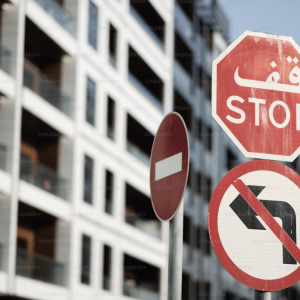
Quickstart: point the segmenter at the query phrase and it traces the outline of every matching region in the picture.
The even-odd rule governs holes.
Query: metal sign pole
[[[254,300],[271,300],[271,292],[262,291],[256,290],[254,290],[255,294],[254,296]]]
[[[183,233],[183,213],[184,201],[182,201],[180,206],[177,212],[174,216],[169,223],[169,261],[168,284],[168,300],[181,300],[182,271],[182,255]]]

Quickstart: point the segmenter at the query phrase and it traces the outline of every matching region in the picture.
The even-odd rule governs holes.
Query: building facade
[[[173,80],[173,1],[71,0],[12,0],[1,1],[0,26],[0,116],[1,165],[0,236],[1,254],[0,293],[3,298],[26,299],[166,299],[167,291],[168,249],[168,225],[157,221],[150,202],[149,175],[150,153],[154,135],[165,112],[172,111]]]

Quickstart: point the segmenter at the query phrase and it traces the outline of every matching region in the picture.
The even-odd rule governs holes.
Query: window
[[[157,108],[162,111],[163,111],[164,82],[148,65],[136,51],[129,45],[128,79],[136,89],[152,103]]]
[[[187,244],[190,244],[190,230],[191,222],[189,217],[188,216],[184,216],[183,225],[183,242]]]
[[[208,230],[204,230],[205,234],[205,245],[204,250],[203,248],[205,254],[210,255],[210,238]]]
[[[112,250],[110,246],[104,245],[103,265],[103,289],[106,290],[111,290],[111,254]]]
[[[188,188],[192,188],[192,178],[193,174],[192,165],[193,164],[189,163],[189,171],[188,175],[187,186]]]
[[[199,141],[203,140],[202,139],[203,131],[202,121],[200,120],[198,120],[198,132],[197,136]]]
[[[130,1],[130,10],[131,14],[141,26],[149,35],[159,46],[163,51],[164,45],[163,47],[165,36],[165,22],[157,12],[149,0],[143,1]]]
[[[85,155],[84,177],[84,201],[90,204],[92,204],[93,200],[93,175],[94,163],[93,159]]]
[[[82,264],[81,277],[81,282],[85,284],[90,284],[90,279],[91,259],[91,237],[84,235],[82,237],[82,261],[81,266]]]
[[[207,126],[206,141],[206,146],[207,150],[211,152],[212,150],[213,144],[212,146],[213,140],[212,142],[213,136],[213,132],[211,127]]]
[[[88,42],[93,48],[97,50],[98,38],[98,7],[90,0],[89,1],[89,10],[88,37]]]
[[[204,35],[205,27],[205,26],[202,19],[200,19],[199,22],[198,27],[199,33],[202,37]]]
[[[201,194],[202,190],[202,184],[201,186],[202,182],[202,175],[200,171],[197,175],[197,190],[198,194]]]
[[[207,202],[210,202],[211,198],[212,184],[211,178],[210,177],[206,177],[205,182],[205,191],[206,197],[205,197]]]
[[[114,140],[115,138],[115,102],[112,98],[108,97],[108,103],[107,120],[107,135],[110,139]]]
[[[212,25],[207,25],[207,27],[205,39],[206,47],[211,50],[212,50],[213,46],[213,32]]]
[[[225,154],[227,154],[226,163],[227,169],[230,170],[234,168],[238,163],[237,157],[236,157],[230,149],[227,149],[227,153]]]
[[[188,104],[186,100],[175,90],[174,93],[174,111],[178,112],[181,115],[184,120],[188,130],[191,131],[192,131],[192,106]]]
[[[109,214],[112,214],[113,212],[113,182],[114,178],[113,174],[109,171],[107,169],[106,174],[106,183],[105,200],[105,212]]]
[[[197,248],[200,249],[201,249],[201,227],[198,227],[197,230]]]
[[[193,57],[194,53],[190,50],[184,41],[183,41],[178,33],[175,33],[175,54],[174,52],[175,58],[185,70],[189,75],[191,77],[193,77]]]
[[[201,89],[203,86],[203,71],[202,67],[199,67],[198,70],[198,85]]]
[[[190,20],[192,22],[193,22],[194,12],[194,1],[176,0],[178,1],[176,1],[185,13]]]
[[[188,274],[182,273],[182,300],[189,300],[189,283],[190,279]]]
[[[207,283],[203,282],[198,282],[197,285],[197,299],[205,300],[209,300],[210,298],[211,293],[210,290],[210,284],[208,281]]]
[[[211,101],[211,97],[212,81],[211,76],[206,72],[203,69],[202,72],[202,85],[205,98]]]
[[[112,66],[116,67],[117,63],[117,31],[114,26],[110,24],[109,39],[109,61]]]
[[[86,109],[86,121],[92,125],[94,126],[95,124],[95,107],[96,89],[96,84],[93,80],[88,77],[87,78],[87,90]]]

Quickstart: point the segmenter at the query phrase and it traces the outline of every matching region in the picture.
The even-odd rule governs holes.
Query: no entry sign
[[[282,36],[246,31],[235,41],[213,62],[212,101],[212,115],[219,124],[246,157],[258,158],[287,161],[293,161],[300,153],[300,48],[291,37]]]
[[[279,163],[271,161],[251,161],[238,166],[225,175],[214,192],[209,209],[209,229],[211,240],[215,253],[226,270],[234,277],[242,283],[254,289],[265,291],[272,291],[286,288],[296,283],[300,278],[300,250],[298,246],[300,242],[300,227],[299,223],[300,207],[300,176],[289,168]]]
[[[183,119],[178,113],[172,112],[174,113],[167,114],[161,123],[155,137],[154,142],[152,147],[150,167],[150,184],[152,205],[158,218],[163,221],[169,221],[175,214],[180,205],[186,185],[187,181],[189,165],[189,152],[187,130]]]

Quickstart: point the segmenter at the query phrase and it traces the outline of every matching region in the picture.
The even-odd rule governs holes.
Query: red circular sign
[[[212,83],[212,114],[215,119],[246,157],[288,161],[293,161],[300,153],[300,141],[299,137],[300,121],[300,48],[291,37],[246,31],[235,41],[213,62]]]
[[[272,182],[274,191],[269,187],[268,193],[273,193],[288,200],[291,196],[291,190],[293,190],[300,194],[300,178],[298,174],[286,166],[277,162],[269,161],[257,160],[244,163],[236,167],[224,176],[216,188],[213,194],[210,205],[208,219],[209,231],[212,245],[218,258],[226,270],[235,278],[242,283],[254,289],[265,291],[272,291],[284,289],[296,283],[300,278],[300,250],[283,229],[284,225],[280,226],[274,218],[275,216],[267,213],[273,210],[266,203],[273,199],[263,200],[253,192],[249,194],[243,194],[244,190],[237,184],[245,181],[260,182],[259,177],[267,181]],[[251,252],[251,247],[257,247],[259,252],[268,251],[271,249],[276,250],[280,255],[283,245],[292,246],[289,250],[295,258],[295,262],[282,262],[282,256],[277,256],[278,265],[269,271],[269,277],[274,277],[273,279],[265,279],[267,272],[262,276],[256,274],[255,266],[265,263],[257,258],[255,253]],[[237,207],[232,205],[241,195],[254,211],[253,217],[265,228],[256,228],[248,222],[243,224],[242,219],[245,223],[245,217],[250,216],[249,209],[247,214],[241,212],[238,214],[232,210]],[[241,235],[246,235],[250,233],[255,235],[274,234],[274,240],[269,239],[261,240],[252,238],[252,244],[256,241],[258,245],[244,245],[240,237],[234,236],[234,232],[230,233],[233,237],[228,240],[224,239],[226,232],[232,230],[238,232],[239,225],[242,230]],[[293,205],[296,212],[294,221],[300,222],[296,218],[300,210],[299,195],[294,194],[295,200],[297,205]],[[236,262],[240,259],[235,258],[240,256],[250,257],[251,262],[247,261],[238,266]],[[285,276],[276,278],[271,272],[286,272]],[[231,214],[225,211],[228,207],[226,199],[233,197],[228,203],[230,203]],[[275,182],[271,180],[271,175],[282,179]],[[270,257],[276,255],[272,252],[261,254]],[[284,185],[283,181],[287,183],[280,192],[280,185]],[[284,191],[289,184],[292,188]],[[277,217],[284,216],[284,211],[283,214],[276,214]],[[300,223],[296,228],[299,233]],[[243,185],[247,189],[250,185]],[[258,260],[256,265],[252,262]],[[277,201],[282,206],[282,201]],[[255,229],[266,229],[264,230],[253,230]],[[263,183],[258,185],[268,185]],[[257,216],[261,217],[261,219],[255,217]],[[255,202],[251,202],[254,198]],[[272,205],[277,202],[275,200]],[[239,209],[243,206],[239,205]],[[236,255],[232,255],[235,251]],[[279,246],[275,243],[278,242]]]
[[[157,216],[161,221],[169,221],[174,216],[180,205],[186,185],[187,181],[189,165],[189,152],[187,130],[183,118],[177,113],[173,112],[166,115],[160,125],[154,140],[151,153],[150,172],[150,184],[152,205]]]

